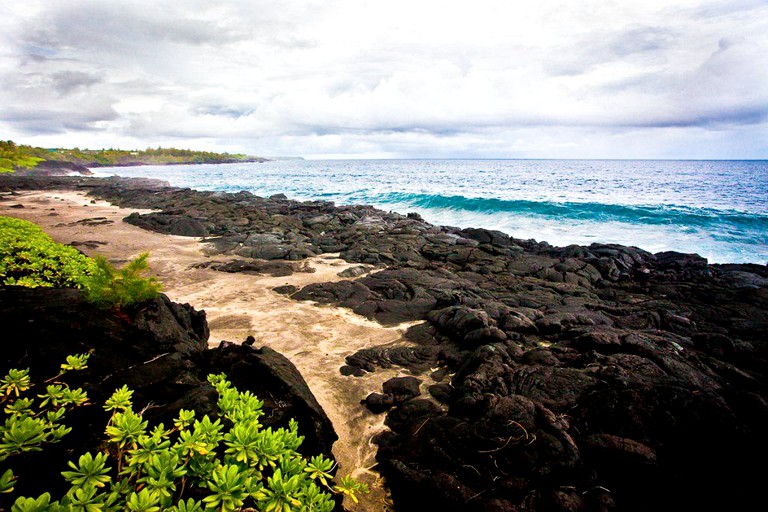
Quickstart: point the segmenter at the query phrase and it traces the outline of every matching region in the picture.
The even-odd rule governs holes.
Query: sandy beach
[[[384,415],[373,415],[358,402],[370,393],[380,390],[383,382],[405,372],[400,369],[379,370],[361,377],[346,377],[338,372],[346,356],[366,347],[403,343],[402,334],[411,323],[387,328],[342,308],[295,301],[271,290],[280,285],[304,286],[310,283],[340,280],[338,273],[353,266],[331,254],[321,255],[296,264],[297,272],[285,277],[220,272],[199,266],[214,261],[227,262],[228,256],[206,256],[205,245],[197,238],[158,234],[121,222],[124,217],[135,211],[142,213],[148,211],[119,208],[102,201],[94,201],[83,193],[68,191],[19,192],[0,203],[0,214],[30,220],[39,225],[58,242],[75,245],[88,255],[100,254],[118,264],[149,251],[151,271],[163,282],[164,291],[171,299],[206,311],[211,333],[208,345],[215,346],[222,340],[241,342],[248,336],[255,337],[255,347],[268,346],[282,353],[295,364],[331,420],[339,437],[332,450],[341,467],[340,474],[352,473],[371,487],[371,494],[363,497],[356,510],[386,510],[387,494],[377,473],[369,470],[375,463],[375,448],[370,439],[383,429]]]

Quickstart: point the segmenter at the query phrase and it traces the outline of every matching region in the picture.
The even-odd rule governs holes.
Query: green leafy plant
[[[143,488],[140,492],[131,492],[128,497],[125,504],[127,510],[134,512],[158,512],[162,509],[159,505],[160,499],[158,495],[147,488]]]
[[[87,403],[87,394],[80,389],[71,389],[64,383],[54,381],[72,368],[66,368],[62,364],[62,373],[38,385],[32,383],[28,369],[10,369],[7,374],[0,382],[0,404],[4,405],[3,412],[3,420],[0,424],[0,462],[25,452],[42,451],[44,445],[60,441],[72,429],[62,424],[67,410]],[[58,510],[58,505],[50,505],[50,495],[45,493],[36,499],[25,498],[14,504],[13,511],[49,511]],[[15,477],[12,470],[6,469],[0,477],[0,493],[12,493],[15,486]],[[46,392],[36,396],[43,399],[37,404],[35,398],[23,396],[25,393],[45,384]],[[86,367],[89,354],[82,354],[67,360],[75,363],[81,369]]]
[[[69,512],[69,509],[61,506],[57,503],[50,503],[51,498],[50,494],[46,492],[41,495],[37,498],[21,498],[16,501],[12,508],[12,512]]]
[[[104,487],[110,480],[109,474],[109,469],[106,465],[107,458],[105,454],[99,452],[94,457],[90,453],[86,453],[79,458],[77,466],[71,461],[67,464],[74,470],[61,472],[65,479],[75,487],[85,487],[89,486],[98,487]]]
[[[71,487],[57,502],[46,492],[35,498],[17,497],[12,510],[27,511],[54,511],[63,510],[152,512],[156,511],[193,512],[205,510],[234,511],[249,507],[268,512],[329,512],[334,509],[333,493],[348,495],[355,502],[358,494],[368,492],[367,488],[350,477],[342,477],[334,487],[330,485],[334,463],[320,454],[307,459],[298,452],[303,439],[298,433],[298,423],[292,419],[286,428],[263,428],[259,421],[263,415],[262,402],[249,391],[240,392],[222,375],[210,375],[209,380],[219,394],[219,419],[212,420],[208,415],[196,420],[194,411],[180,410],[170,430],[160,424],[150,429],[146,420],[132,409],[132,391],[125,386],[116,390],[102,407],[113,413],[105,429],[106,439],[104,451],[82,455],[61,474]],[[10,456],[20,451],[12,442],[37,449],[43,444],[57,439],[52,430],[59,429],[64,408],[82,404],[77,393],[68,398],[61,383],[47,384],[42,403],[37,406],[16,395],[34,387],[27,379],[27,373],[15,371],[4,380],[5,400],[16,405],[10,413],[29,420],[16,428],[25,435],[7,437],[11,441],[0,443],[0,456]],[[0,479],[0,492],[13,492],[14,480],[11,472],[7,471]],[[87,356],[75,356],[62,365],[62,371],[87,365]],[[32,412],[45,403],[46,421],[37,422]]]
[[[232,511],[239,510],[243,505],[246,499],[252,496],[257,498],[261,497],[261,489],[260,484],[253,485],[253,476],[241,470],[238,465],[219,465],[212,473],[212,477],[206,484],[212,493],[203,499],[207,508],[212,508],[223,511]]]
[[[177,504],[172,506],[167,509],[170,512],[201,512],[204,510],[203,505],[199,502],[191,498],[186,501],[182,501],[180,500]]]
[[[24,220],[0,216],[0,284],[33,287],[69,287],[82,288],[89,275],[95,267],[94,262],[75,248],[56,243],[35,224]]]
[[[20,396],[25,392],[34,388],[28,370],[10,369],[7,375],[0,382],[0,389],[3,393],[0,404],[4,404],[4,422],[0,427],[0,462],[10,456],[27,451],[40,451],[43,444],[58,441],[72,429],[61,424],[67,410],[87,403],[87,394],[80,389],[70,389],[66,384],[59,382],[48,383],[53,379],[46,381],[45,393],[37,395],[42,401],[36,405],[34,399]],[[83,354],[75,357],[81,367],[87,366],[88,354]],[[68,370],[63,370],[54,379],[62,376]]]
[[[0,382],[0,391],[7,397],[12,394],[17,398],[20,394],[20,393],[30,388],[31,384],[31,379],[29,376],[29,369],[20,370],[14,369],[10,369],[7,375]]]
[[[129,389],[125,384],[124,386],[116,390],[105,403],[103,407],[106,411],[125,411],[131,409],[132,405],[132,401],[133,391]]]
[[[303,470],[308,473],[309,478],[314,480],[315,479],[319,480],[324,486],[328,486],[327,481],[333,478],[330,473],[333,469],[335,465],[331,460],[327,459],[321,454],[312,457],[307,465]]]
[[[66,362],[61,364],[61,372],[72,371],[76,371],[83,370],[87,368],[87,362],[90,354],[82,354],[80,355],[71,355],[66,357]]]
[[[367,485],[358,482],[350,476],[342,476],[337,484],[332,488],[337,492],[341,493],[351,498],[353,502],[358,503],[357,493],[368,493]]]
[[[12,470],[8,469],[0,477],[0,493],[4,494],[7,493],[13,492],[15,479]]]

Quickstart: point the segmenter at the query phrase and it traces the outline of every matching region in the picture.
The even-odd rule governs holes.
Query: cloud
[[[52,81],[53,88],[61,95],[66,95],[78,90],[89,87],[90,86],[99,83],[101,79],[89,73],[77,71],[61,71],[52,73],[50,77]]]
[[[96,53],[102,55],[119,54],[127,50],[138,50],[141,56],[161,49],[164,43],[198,46],[202,45],[227,43],[245,39],[251,36],[253,27],[241,23],[237,17],[225,18],[207,18],[206,14],[215,10],[210,6],[198,5],[188,11],[181,10],[153,2],[138,2],[120,3],[92,0],[69,2],[65,1],[53,3],[43,14],[35,18],[24,27],[23,39],[33,47],[46,49],[58,53],[65,53],[74,50],[85,54]]]
[[[72,131],[79,132],[97,131],[103,129],[102,123],[117,119],[117,114],[109,103],[100,104],[94,103],[85,108],[71,108],[66,110],[47,107],[32,109],[23,109],[11,107],[0,107],[0,117],[3,121],[23,134],[60,134]]]
[[[598,66],[618,62],[631,62],[640,67],[654,64],[663,58],[663,54],[678,43],[680,34],[671,28],[662,26],[629,25],[618,30],[605,27],[560,47],[547,58],[542,64],[545,70],[555,76],[570,76],[582,74]]]
[[[350,0],[277,2],[272,0],[168,3],[67,0],[52,2],[32,0],[11,8],[0,25],[0,130],[49,143],[53,134],[108,145],[131,140],[144,147],[172,141],[188,146],[254,152],[310,155],[476,156],[591,156],[650,157],[680,153],[675,144],[690,144],[689,153],[711,156],[712,147],[726,156],[768,156],[761,140],[768,117],[768,7],[763,2],[743,0],[684,0],[674,5],[655,0],[640,3],[568,2],[553,0],[514,2],[484,0],[474,3],[441,1],[371,3]]]

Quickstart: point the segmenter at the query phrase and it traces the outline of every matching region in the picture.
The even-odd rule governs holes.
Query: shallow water
[[[585,244],[600,242],[634,245],[653,252],[668,250],[698,253],[715,263],[737,262],[768,263],[768,161],[494,160],[292,160],[261,163],[182,166],[153,166],[98,169],[98,174],[163,178],[174,185],[204,190],[234,191],[247,190],[262,196],[281,193],[298,200],[321,199],[343,204],[371,204],[385,210],[420,213],[428,222],[463,227],[481,227],[503,231],[517,238],[544,240],[554,245]]]

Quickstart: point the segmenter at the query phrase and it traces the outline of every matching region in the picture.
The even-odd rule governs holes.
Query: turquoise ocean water
[[[543,240],[557,246],[603,242],[637,246],[652,252],[668,250],[699,253],[714,263],[768,263],[768,161],[490,160],[284,160],[261,163],[210,165],[128,167],[97,169],[99,175],[155,177],[169,181],[172,185],[204,190],[231,191],[247,190],[261,196],[283,193],[297,200],[323,199],[340,204],[370,204],[385,210],[420,213],[428,222],[445,225],[497,229],[517,238]]]

